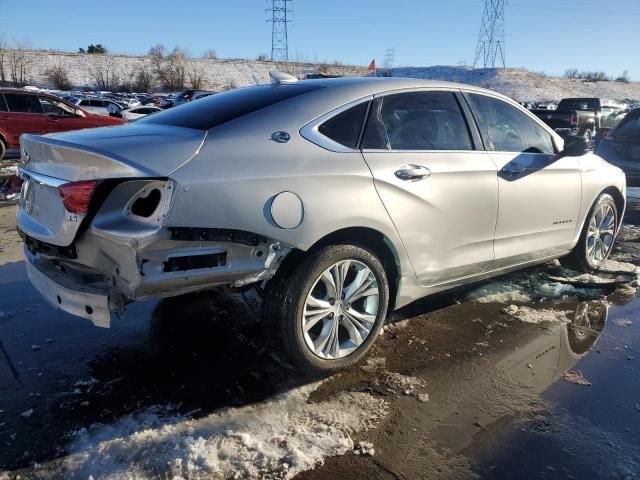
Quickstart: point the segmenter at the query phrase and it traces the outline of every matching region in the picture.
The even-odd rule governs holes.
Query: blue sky
[[[213,47],[220,57],[254,58],[261,53],[270,53],[271,26],[265,22],[269,0],[192,0],[188,2],[137,0],[84,1],[0,0],[0,32],[9,38],[26,39],[36,48],[51,48],[74,51],[91,43],[103,43],[110,51],[134,54],[145,53],[152,44],[161,43],[171,47],[177,44],[187,48],[194,57]],[[386,47],[395,47],[397,66],[455,65],[463,61],[472,64],[482,10],[482,0],[293,0],[294,20],[289,27],[290,58],[324,61],[340,60],[345,63],[367,65],[373,57],[382,65]],[[627,69],[633,79],[640,80],[640,0],[509,0],[506,15],[506,49],[508,66],[526,68],[551,74],[562,74],[568,66],[584,70],[602,70],[614,76]]]

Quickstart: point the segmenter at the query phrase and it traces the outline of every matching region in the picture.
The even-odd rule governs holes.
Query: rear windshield
[[[597,99],[581,98],[577,98],[573,99],[562,99],[557,108],[557,111],[562,112],[572,111],[576,110],[589,111],[594,111],[598,109],[599,103]]]
[[[202,130],[206,130],[269,106],[323,87],[313,84],[301,82],[287,85],[266,85],[243,88],[206,97],[153,115],[137,121],[137,122],[177,126]]]

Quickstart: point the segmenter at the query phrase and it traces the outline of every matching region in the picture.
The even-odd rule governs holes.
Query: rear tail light
[[[603,133],[603,139],[609,140],[613,140],[614,139],[613,130],[605,130]]]
[[[66,210],[72,213],[86,214],[88,210],[91,198],[95,190],[101,181],[99,180],[89,180],[87,181],[81,181],[64,184],[58,187],[59,192]]]
[[[573,112],[571,116],[570,123],[571,121],[571,126],[578,126],[578,116],[577,112]]]

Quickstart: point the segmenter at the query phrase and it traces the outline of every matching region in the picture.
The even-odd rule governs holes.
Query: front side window
[[[50,115],[67,116],[74,116],[76,111],[64,103],[50,98],[43,97],[39,97],[39,100],[44,112],[45,113]]]
[[[334,141],[349,148],[356,148],[362,128],[368,106],[368,102],[363,102],[336,115],[319,126],[318,131],[322,134]]]
[[[5,102],[4,95],[0,93],[0,112],[4,112],[8,111],[7,107]]]
[[[9,111],[13,112],[28,113],[43,113],[43,110],[38,99],[35,95],[12,94],[6,93],[5,97]]]
[[[457,100],[452,92],[410,92],[384,96],[376,99],[371,108],[361,148],[368,149],[415,150],[474,150],[468,127]]]
[[[486,133],[490,141],[493,151],[535,153],[554,154],[554,148],[551,136],[548,132],[525,114],[513,106],[499,99],[477,94],[469,94],[468,97],[475,114],[479,120],[480,126]]]

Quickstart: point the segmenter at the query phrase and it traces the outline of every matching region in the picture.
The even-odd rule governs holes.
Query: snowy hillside
[[[432,67],[417,67],[397,68],[391,69],[391,75],[395,77],[404,77],[451,81],[475,85],[497,91],[514,99],[521,102],[544,101],[556,101],[566,97],[593,97],[608,98],[620,101],[640,99],[640,82],[625,83],[610,81],[594,82],[546,76],[530,72],[523,69],[474,69],[467,67],[434,66]]]
[[[624,83],[611,81],[591,82],[546,76],[521,69],[473,69],[469,67],[433,66],[429,67],[406,67],[390,69],[391,76],[441,80],[477,85],[497,91],[520,101],[557,101],[563,97],[582,96],[609,98],[620,101],[629,100],[640,101],[640,82]],[[70,82],[77,88],[85,87],[93,88],[97,71],[102,75],[116,75],[122,81],[131,80],[140,70],[153,71],[150,57],[115,55],[96,55],[42,51],[26,51],[31,83],[42,87],[51,86],[46,71],[61,66],[68,72]],[[186,68],[190,74],[195,72],[203,81],[204,88],[220,90],[269,82],[269,71],[283,70],[302,78],[307,74],[320,72],[331,75],[348,76],[363,76],[367,74],[366,67],[302,63],[289,63],[281,64],[273,62],[232,59],[226,60],[198,59],[188,59]]]

